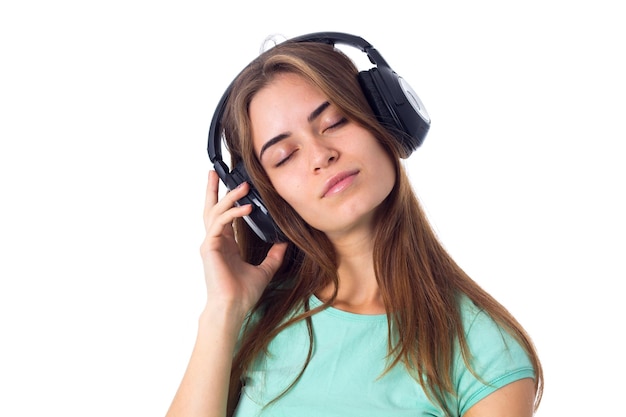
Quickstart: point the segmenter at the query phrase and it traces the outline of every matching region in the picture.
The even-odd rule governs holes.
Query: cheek
[[[281,185],[276,187],[275,186],[276,191],[295,212],[308,224],[316,228],[315,223],[319,218],[319,214],[316,210],[316,206],[313,202],[315,197],[309,187],[307,187],[303,180],[295,176],[288,177],[276,182]]]
[[[293,175],[279,175],[277,176],[272,176],[270,179],[277,193],[292,207],[298,212],[300,212],[301,207],[307,199],[305,195],[306,188],[298,177]]]

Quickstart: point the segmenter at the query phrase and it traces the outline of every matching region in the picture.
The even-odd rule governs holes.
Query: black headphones
[[[365,96],[380,123],[392,132],[404,149],[406,158],[421,145],[430,127],[430,118],[418,96],[405,80],[394,72],[376,49],[369,43],[360,37],[344,33],[334,32],[319,32],[292,38],[287,42],[314,42],[332,44],[345,44],[359,49],[367,55],[371,63],[377,66],[365,71],[359,72],[358,79]],[[247,223],[264,242],[275,242],[287,240],[270,215],[258,192],[254,187],[242,162],[237,163],[231,172],[222,159],[221,146],[223,131],[220,124],[231,89],[230,85],[219,101],[210,126],[208,141],[208,154],[216,172],[229,191],[244,182],[250,183],[250,190],[247,196],[238,201],[237,205],[251,204],[253,209],[250,215],[243,217]]]

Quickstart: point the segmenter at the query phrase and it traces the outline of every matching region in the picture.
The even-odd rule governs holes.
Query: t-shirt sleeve
[[[459,415],[463,415],[467,410],[479,401],[500,388],[512,382],[525,378],[534,378],[535,374],[529,358],[522,346],[511,336],[494,322],[491,317],[470,302],[470,306],[464,305],[464,319],[468,346],[472,355],[472,366],[478,378],[467,368],[459,352],[455,360],[454,375],[458,396],[457,400]]]

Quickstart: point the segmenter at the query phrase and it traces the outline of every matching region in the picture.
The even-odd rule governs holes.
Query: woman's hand
[[[249,190],[249,184],[245,183],[227,193],[222,199],[218,200],[219,179],[216,172],[210,170],[207,188],[204,215],[204,220],[206,236],[201,246],[201,254],[203,262],[207,289],[207,302],[215,307],[231,309],[243,317],[258,300],[282,262],[287,244],[283,243],[273,245],[263,262],[259,266],[252,265],[242,260],[239,249],[235,239],[232,223],[234,219],[248,215],[252,209],[250,205],[240,206],[235,206],[235,202],[247,194]]]
[[[232,222],[235,218],[250,214],[250,206],[236,207],[235,202],[246,194],[249,188],[247,184],[229,192],[222,200],[218,202],[218,175],[211,170],[209,176],[204,214],[206,237],[201,247],[208,298],[206,307],[200,315],[198,333],[190,360],[178,390],[167,413],[168,417],[182,416],[225,417],[226,413],[228,392],[233,354],[244,317],[258,300],[261,294],[281,264],[287,244],[277,244],[272,247],[264,261],[258,267],[243,261],[234,237]]]

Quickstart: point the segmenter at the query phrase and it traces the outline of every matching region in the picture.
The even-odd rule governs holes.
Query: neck
[[[359,314],[384,314],[385,312],[374,270],[373,251],[373,240],[371,234],[362,235],[333,241],[338,258],[338,271],[339,284],[337,296],[332,305],[336,308]],[[331,285],[322,290],[317,296],[324,301],[330,299],[335,287]]]

